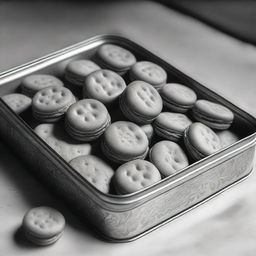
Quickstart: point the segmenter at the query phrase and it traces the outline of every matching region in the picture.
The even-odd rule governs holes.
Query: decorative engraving
[[[254,149],[248,149],[240,155],[236,156],[233,158],[224,162],[220,165],[215,167],[169,191],[136,208],[126,212],[108,212],[102,209],[102,213],[104,216],[104,225],[106,225],[105,231],[108,236],[118,239],[126,239],[137,235],[147,230],[196,204],[231,184],[248,173],[252,167],[252,160],[254,156]]]

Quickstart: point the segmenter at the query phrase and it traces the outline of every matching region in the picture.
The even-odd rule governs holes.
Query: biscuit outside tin
[[[35,134],[28,123],[14,113],[4,102],[0,99],[0,135],[18,154],[22,153],[22,159],[31,166],[31,171],[38,175],[44,182],[60,195],[81,218],[89,223],[104,237],[108,240],[118,242],[130,241],[140,237],[170,221],[180,215],[192,209],[240,181],[249,175],[252,170],[255,149],[256,129],[256,120],[251,116],[239,108],[192,79],[147,50],[126,38],[114,35],[105,35],[92,38],[0,74],[0,95],[14,92],[23,77],[36,72],[58,75],[63,74],[64,66],[67,60],[91,57],[98,47],[105,43],[111,43],[119,45],[133,52],[139,60],[148,60],[160,65],[167,71],[169,77],[173,77],[175,82],[184,84],[194,89],[199,97],[216,101],[230,108],[235,114],[234,128],[243,132],[242,139],[230,146],[193,164],[174,175],[170,176],[143,190],[132,194],[119,196],[101,193],[84,179],[66,162],[58,155],[41,139]]]

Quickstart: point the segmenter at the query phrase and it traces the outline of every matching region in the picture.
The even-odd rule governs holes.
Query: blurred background
[[[214,27],[228,34],[245,41],[256,45],[256,35],[255,31],[256,23],[256,1],[252,0],[196,0],[192,1],[186,0],[181,0],[177,1],[173,0],[160,0],[159,2],[169,7],[194,17],[197,19],[202,21],[209,25]]]
[[[256,44],[256,35],[255,31],[256,23],[256,1],[252,0],[196,0],[192,1],[186,0],[168,0],[150,1],[153,3],[145,5],[144,3],[149,1],[78,1],[49,1],[45,0],[27,1],[2,1],[0,3],[0,30],[1,36],[0,41],[1,45],[0,54],[4,56],[6,52],[11,52],[4,64],[0,68],[2,71],[12,66],[46,53],[49,48],[44,44],[53,45],[50,49],[55,50],[93,35],[101,33],[131,33],[127,27],[133,26],[134,30],[149,18],[151,22],[160,26],[162,14],[154,10],[162,7],[163,18],[168,9],[173,9],[199,20],[216,29],[241,40],[252,44]],[[18,48],[28,52],[26,58],[19,62],[20,51],[16,51],[16,44],[20,44]],[[63,43],[59,47],[54,47],[56,41]],[[34,42],[34,46],[30,46],[30,42]]]

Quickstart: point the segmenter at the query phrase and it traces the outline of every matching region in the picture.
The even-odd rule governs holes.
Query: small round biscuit
[[[164,106],[170,110],[175,112],[184,113],[193,107],[197,99],[197,96],[195,92],[190,88],[184,85],[175,83],[168,83],[160,90],[160,94],[163,100],[163,102]]]
[[[197,100],[192,110],[193,110],[193,117],[198,121],[214,129],[224,130],[229,128],[231,125],[233,121],[234,117],[234,115],[232,111],[226,107],[218,103],[213,102],[206,100]]]
[[[43,206],[41,207],[37,207],[30,210],[26,213],[23,219],[22,225],[22,229],[27,239],[32,242],[38,245],[48,245],[53,243],[57,241],[61,236],[65,226],[65,220],[62,214],[58,211],[52,208]]]
[[[64,87],[52,86],[43,89],[36,93],[32,101],[32,107],[33,115],[38,121],[45,122],[54,122],[59,120],[65,113],[70,106],[76,102],[75,98],[71,91]]]
[[[31,98],[30,98],[25,95],[17,93],[12,93],[14,94],[8,94],[1,97],[4,102],[17,114],[20,114],[24,112],[30,107],[32,102]]]
[[[126,71],[130,69],[130,67],[136,63],[136,59],[134,55],[129,51],[128,50],[116,45],[112,44],[104,44],[98,48],[95,58],[99,64],[99,65],[103,67],[103,68],[110,69],[120,74],[124,74]]]
[[[160,113],[162,109],[163,105],[162,99],[157,91],[154,87],[147,83],[142,81],[135,81],[129,84],[123,93],[120,98],[120,106],[121,110],[127,119],[139,124],[144,124],[151,123]]]
[[[42,89],[46,88],[50,86],[55,86],[60,87],[64,86],[63,82],[61,80],[54,76],[45,74],[33,74],[24,78],[21,83],[21,89],[22,93],[32,98],[36,93]]]
[[[126,84],[124,80],[121,76],[114,72],[109,70],[99,70],[94,72],[87,77],[85,81],[85,84],[83,88],[83,97],[86,98],[91,98],[96,99],[107,105],[111,103],[116,100],[126,87]]]
[[[222,130],[224,131],[219,131],[216,133],[218,136],[220,140],[222,148],[224,148],[230,145],[235,143],[235,142],[239,141],[239,136],[237,134],[230,130]]]
[[[70,161],[70,165],[81,175],[89,182],[99,190],[104,193],[109,193],[111,179],[114,174],[114,170],[105,162],[101,159],[95,156],[91,155],[88,155],[84,156],[80,156]]]
[[[143,159],[146,157],[148,150],[148,145],[149,143],[146,135],[142,129],[137,125],[131,122],[123,121],[119,121],[110,125],[106,130],[103,137],[102,144],[102,150],[105,155],[111,160],[118,163],[123,163],[132,160],[139,159]]]
[[[158,116],[154,121],[153,125],[154,127],[155,133],[159,136],[166,139],[177,142],[178,141],[183,137],[183,134],[186,128],[192,123],[190,119],[185,115],[180,113],[163,112],[158,115]]]
[[[83,155],[87,155],[91,153],[92,147],[89,143],[82,142],[78,142],[73,139],[67,134],[62,126],[56,123],[54,124],[41,124],[37,126],[34,130],[37,135],[41,138],[55,151],[66,161],[68,162],[73,159],[79,156]]]
[[[187,149],[187,150],[192,157],[193,159],[198,160],[210,155],[221,149],[221,143],[218,136],[217,135],[212,129],[205,125],[199,122],[196,122],[192,124],[185,130],[184,135],[184,142]]]
[[[74,139],[81,141],[91,141],[96,139],[101,136],[110,123],[111,122],[109,113],[105,106],[100,101],[93,99],[84,99],[77,102],[71,106],[68,110],[66,114],[65,124],[66,130]]]
[[[80,60],[74,60],[67,64],[65,71],[65,76],[66,80],[73,84],[80,86],[83,86],[85,81],[86,77],[93,72],[100,69],[100,68],[97,64],[90,60],[78,59]]]
[[[150,161],[157,167],[162,176],[166,177],[174,174],[188,166],[189,164],[188,158],[180,146],[174,142],[170,141],[161,141],[157,143],[150,149],[149,154]]]
[[[113,178],[113,182],[116,190],[118,194],[129,194],[138,191],[147,187],[161,180],[161,176],[157,168],[151,163],[147,161],[139,159],[138,159],[126,163],[120,166],[116,171]]]
[[[133,65],[129,73],[131,81],[137,80],[141,80],[146,82],[152,85],[155,89],[159,90],[166,84],[167,78],[167,74],[165,70],[163,68],[156,64],[148,61],[140,61]]]

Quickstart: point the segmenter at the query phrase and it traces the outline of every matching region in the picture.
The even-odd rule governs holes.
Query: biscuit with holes
[[[22,94],[16,93],[12,93],[14,94],[8,94],[1,97],[1,98],[16,114],[20,114],[24,112],[29,108],[30,108],[32,101],[28,96]]]
[[[67,64],[65,71],[65,76],[66,80],[72,84],[79,86],[83,86],[85,82],[86,77],[92,73],[93,72],[100,69],[100,68],[97,64],[90,60],[78,59],[80,60],[74,60]]]
[[[149,154],[149,158],[152,163],[156,166],[163,177],[166,177],[174,174],[188,166],[189,164],[188,158],[180,146],[174,142],[165,140],[157,143],[150,149]]]
[[[120,166],[116,171],[113,178],[113,183],[117,193],[120,194],[129,194],[140,190],[150,186],[157,182],[161,180],[161,176],[157,168],[151,163],[147,161],[139,159],[138,159],[126,163]]]
[[[70,162],[70,165],[83,177],[90,183],[99,190],[104,193],[109,193],[111,179],[114,173],[114,170],[105,162],[101,159],[93,155],[89,155],[85,156],[80,156],[74,159]]]
[[[100,46],[97,51],[95,57],[94,57],[97,63],[103,68],[112,70],[116,72],[121,75],[122,75],[127,72],[130,68],[130,67],[136,63],[136,58],[131,52],[124,48],[117,45],[111,44],[105,44],[101,46]]]
[[[166,139],[177,142],[178,141],[183,137],[183,134],[186,128],[192,123],[190,119],[185,115],[180,113],[165,112],[161,112],[163,113],[160,113],[156,119],[155,119],[153,124],[155,133],[159,136]]]
[[[195,103],[197,99],[197,96],[195,92],[190,88],[184,85],[175,83],[168,83],[160,90],[160,94],[163,100],[163,103],[165,107],[171,111],[176,112],[183,113],[187,112],[190,108],[192,108]]]
[[[105,155],[108,158],[114,162],[121,163],[137,159],[143,159],[146,157],[148,150],[148,145],[149,143],[146,135],[142,129],[137,125],[131,122],[123,121],[117,121],[109,126],[104,133],[101,145],[102,147],[102,151]]]
[[[54,209],[49,207],[42,206],[40,207],[33,208],[26,213],[23,219],[22,225],[22,229],[24,234],[28,240],[37,245],[44,246],[52,244],[58,240],[61,236],[63,232],[65,225],[65,220],[62,214],[58,211]]]
[[[159,90],[166,84],[167,78],[167,74],[165,70],[163,68],[156,64],[148,61],[140,61],[133,65],[129,72],[130,80],[132,81],[137,80],[141,80],[150,84],[156,89]]]
[[[109,70],[99,70],[94,72],[87,77],[85,81],[85,85],[83,87],[83,97],[86,98],[92,98],[100,101],[106,105],[113,103],[119,96],[124,90],[126,88],[126,84],[124,80],[121,76],[114,72]]]
[[[237,134],[230,130],[222,130],[224,131],[219,131],[215,133],[218,135],[218,136],[220,140],[222,148],[224,148],[230,145],[235,143],[235,142],[239,141],[240,138],[239,137]]]
[[[82,142],[78,142],[70,137],[65,131],[63,127],[59,124],[55,123],[56,124],[41,124],[37,126],[34,130],[37,135],[41,138],[57,153],[66,161],[68,162],[74,158],[75,158],[82,155],[87,155],[91,153],[92,147],[89,143]]]
[[[91,141],[95,140],[101,136],[109,125],[110,125],[111,119],[107,109],[100,101],[93,99],[83,99],[72,105],[68,110],[66,114],[65,123],[65,127],[67,132],[75,139],[81,141]]]
[[[55,122],[59,120],[65,113],[70,106],[75,103],[76,100],[74,96],[70,90],[64,87],[52,86],[41,90],[35,94],[35,95],[32,100],[32,109],[33,115],[38,121],[43,122]]]
[[[55,86],[60,87],[64,86],[63,82],[61,80],[54,76],[45,74],[33,74],[24,78],[21,83],[21,89],[22,93],[32,98],[36,93],[42,89],[46,88],[50,86]]]
[[[120,98],[120,108],[125,117],[130,120],[136,123],[140,124],[144,124],[151,123],[160,113],[162,109],[163,105],[161,97],[155,88],[151,85],[145,82],[141,81],[135,81],[129,84],[123,93]]]
[[[185,130],[184,135],[184,142],[188,152],[194,160],[199,160],[203,158],[212,154],[221,149],[221,143],[218,136],[217,135],[212,129],[205,125],[199,122],[196,122],[192,124]]]
[[[193,110],[193,117],[198,121],[214,129],[223,130],[228,129],[231,125],[233,121],[234,117],[234,115],[232,111],[226,107],[218,103],[213,102],[206,100],[197,100],[195,104],[192,110]]]

